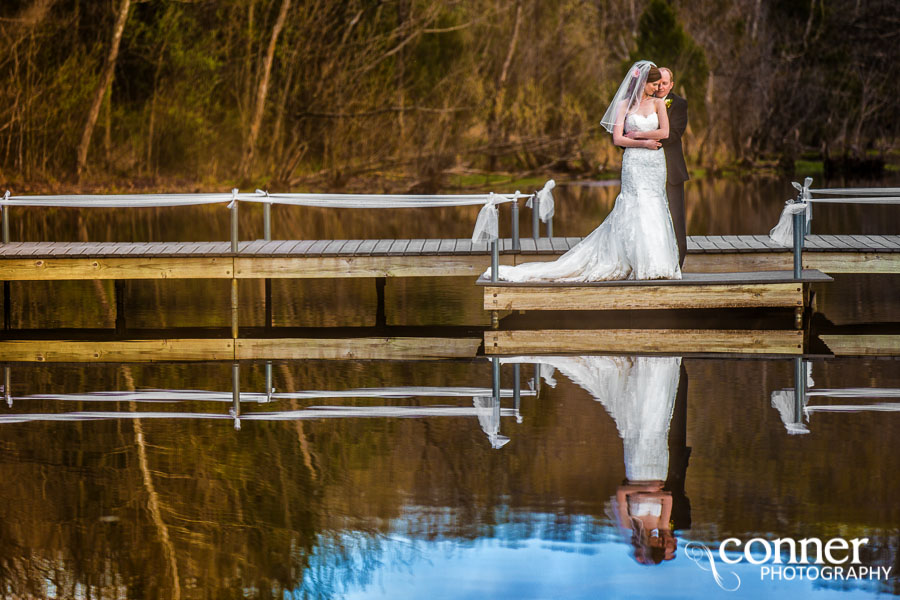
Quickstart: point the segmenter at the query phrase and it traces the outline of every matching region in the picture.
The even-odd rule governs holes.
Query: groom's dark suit
[[[686,227],[684,201],[684,183],[689,177],[683,153],[682,138],[688,124],[687,100],[671,92],[665,99],[672,101],[667,111],[669,122],[669,137],[660,141],[666,156],[667,180],[666,191],[679,251],[679,263],[683,266],[687,249],[686,238]]]

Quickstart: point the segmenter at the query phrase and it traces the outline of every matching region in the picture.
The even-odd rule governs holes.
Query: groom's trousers
[[[678,247],[679,255],[679,264],[683,267],[687,250],[686,233],[686,228],[684,196],[684,183],[672,184],[666,183],[666,192],[671,216]]]

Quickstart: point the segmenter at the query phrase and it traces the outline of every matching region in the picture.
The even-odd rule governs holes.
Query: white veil
[[[641,60],[633,64],[629,69],[601,120],[601,124],[608,132],[612,133],[620,106],[625,101],[626,113],[635,110],[639,103],[647,80],[650,68],[656,66],[652,61]]]

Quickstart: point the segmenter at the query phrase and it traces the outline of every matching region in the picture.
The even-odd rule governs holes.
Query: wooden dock
[[[230,242],[155,242],[141,243],[13,242],[0,245],[0,281],[120,279],[221,279],[322,278],[368,278],[442,276],[478,276],[491,264],[488,243],[473,243],[467,239],[371,239],[367,240],[261,240],[240,242],[238,252],[232,252]],[[802,268],[819,270],[825,273],[900,273],[900,236],[812,235],[806,237]],[[688,253],[684,270],[688,272],[734,272],[790,270],[793,258],[790,249],[776,246],[765,235],[753,236],[692,236],[688,238]],[[552,260],[576,244],[582,238],[556,237],[521,240],[521,249],[514,251],[510,239],[501,240],[500,263],[512,265],[530,261]]]
[[[681,280],[633,280],[578,283],[524,283],[492,282],[481,277],[476,283],[484,287],[484,309],[489,310],[619,310],[704,309],[750,307],[755,308],[780,307],[803,308],[806,304],[809,283],[830,282],[832,278],[816,270],[805,270],[800,281],[794,279],[791,271],[765,271],[741,273],[685,273]]]

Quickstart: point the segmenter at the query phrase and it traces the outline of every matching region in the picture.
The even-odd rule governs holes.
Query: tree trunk
[[[500,117],[505,100],[506,85],[510,66],[515,52],[519,32],[522,8],[521,1],[519,0],[516,4],[512,36],[511,37],[507,52],[498,81],[497,88],[492,108],[487,126],[488,132],[488,140],[491,145],[495,144],[499,141],[497,138]],[[497,156],[495,152],[491,152],[490,161],[490,170],[495,169]]]
[[[77,151],[76,176],[80,176],[86,164],[88,152],[93,131],[96,124],[103,99],[112,80],[119,48],[130,6],[131,0],[122,0],[114,31],[112,42],[99,83],[94,93],[94,97]]]
[[[273,60],[278,37],[284,25],[291,0],[283,0],[280,11],[272,31],[263,68],[263,72],[257,90],[254,114],[251,122],[244,156],[240,170],[242,177],[249,175],[255,153],[255,148],[263,116]]]

